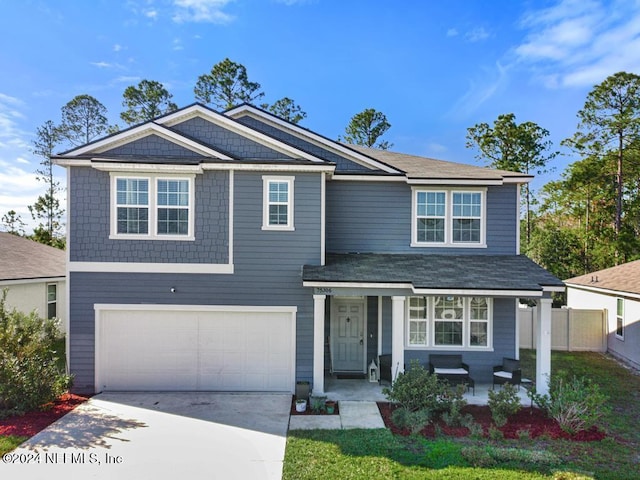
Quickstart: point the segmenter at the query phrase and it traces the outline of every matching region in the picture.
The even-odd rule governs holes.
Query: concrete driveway
[[[0,478],[41,479],[116,479],[120,480],[149,478],[160,479],[281,479],[291,400],[291,395],[269,394],[176,393],[108,393],[98,395],[44,430],[4,458],[0,466]]]

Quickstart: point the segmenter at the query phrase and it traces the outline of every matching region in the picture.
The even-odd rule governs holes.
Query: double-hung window
[[[413,191],[412,246],[417,247],[481,247],[485,247],[486,213],[486,190],[459,190],[455,189],[435,190],[415,187]]]
[[[147,235],[149,232],[149,179],[135,178],[116,178],[116,185],[117,224],[116,231],[117,234],[138,234]]]
[[[624,339],[624,299],[620,298],[617,298],[616,303],[616,336],[620,339]]]
[[[452,215],[452,239],[453,243],[480,243],[481,239],[482,201],[482,195],[478,192],[452,192],[452,204],[453,208]]]
[[[449,297],[439,296],[434,298],[434,344],[437,346],[463,346],[464,317],[464,302],[462,297]]]
[[[446,192],[434,191],[418,191],[416,194],[416,229],[417,241],[421,243],[445,243],[446,206]]]
[[[122,239],[141,239],[194,240],[194,195],[193,189],[194,177],[172,177],[152,175],[146,176],[128,176],[112,174],[112,198],[114,199],[112,207],[112,217],[111,238]]]
[[[184,179],[176,180],[158,179],[157,184],[157,229],[158,235],[188,235],[189,227],[189,181]]]
[[[428,306],[427,297],[409,297],[409,345],[414,346],[427,346],[428,318]]]
[[[285,177],[263,176],[263,230],[294,230],[294,177]]]
[[[492,327],[492,298],[482,297],[439,296],[410,296],[407,302],[407,348],[424,348],[458,350],[492,349],[491,331]]]
[[[51,319],[57,316],[57,284],[47,284],[47,318]]]

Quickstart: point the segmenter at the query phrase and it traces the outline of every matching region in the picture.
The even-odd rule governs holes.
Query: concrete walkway
[[[369,401],[352,401],[342,400],[338,402],[339,415],[293,415],[290,417],[289,430],[326,429],[385,428],[383,421],[376,403]]]

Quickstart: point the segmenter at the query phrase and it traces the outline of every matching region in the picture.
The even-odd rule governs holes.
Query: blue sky
[[[61,107],[78,94],[91,94],[108,108],[110,123],[120,123],[123,89],[144,79],[161,81],[174,96],[173,100],[181,107],[194,102],[193,88],[199,75],[209,72],[212,66],[226,57],[247,67],[250,80],[261,83],[267,103],[288,95],[309,114],[301,125],[332,138],[342,135],[350,117],[368,107],[384,112],[392,126],[384,138],[394,144],[392,150],[465,163],[476,163],[473,151],[465,148],[466,129],[479,122],[492,123],[499,114],[513,112],[518,122],[532,121],[549,130],[556,145],[576,130],[576,115],[591,88],[613,73],[623,70],[640,74],[640,1],[572,0],[494,0],[400,1],[352,0],[70,0],[54,2],[25,0],[0,2],[0,29],[3,37],[0,60],[0,215],[14,208],[32,226],[27,208],[43,190],[33,174],[40,160],[29,152],[36,128],[49,119],[59,123]],[[534,188],[558,176],[574,158],[569,154],[554,161],[555,173],[536,180]],[[64,170],[56,171],[64,184]]]

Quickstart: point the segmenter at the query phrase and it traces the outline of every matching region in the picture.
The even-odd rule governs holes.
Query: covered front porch
[[[383,402],[388,400],[382,392],[383,388],[389,385],[388,383],[379,384],[378,382],[372,383],[366,379],[362,380],[352,379],[338,379],[332,375],[326,375],[324,381],[325,390],[324,393],[328,399],[338,401],[364,401]],[[464,398],[469,405],[487,405],[489,398],[489,392],[492,388],[492,384],[481,383],[476,385],[475,392],[469,390],[464,394]],[[525,387],[521,387],[518,391],[522,406],[530,406],[530,401]]]
[[[391,355],[390,381],[415,359],[427,367],[430,354],[459,354],[470,367],[470,375],[476,381],[476,395],[470,395],[469,403],[484,402],[491,386],[492,366],[501,363],[503,357],[514,358],[519,357],[517,311],[520,298],[534,299],[538,305],[536,349],[538,353],[535,380],[539,392],[545,392],[551,369],[551,292],[564,288],[561,282],[526,257],[520,256],[347,254],[328,256],[326,266],[305,266],[303,274],[304,286],[314,288],[313,393],[319,395],[332,395],[338,400],[360,395],[364,398],[384,400],[380,386],[367,380],[340,380],[338,374],[367,374],[372,360],[377,363],[378,355]]]

